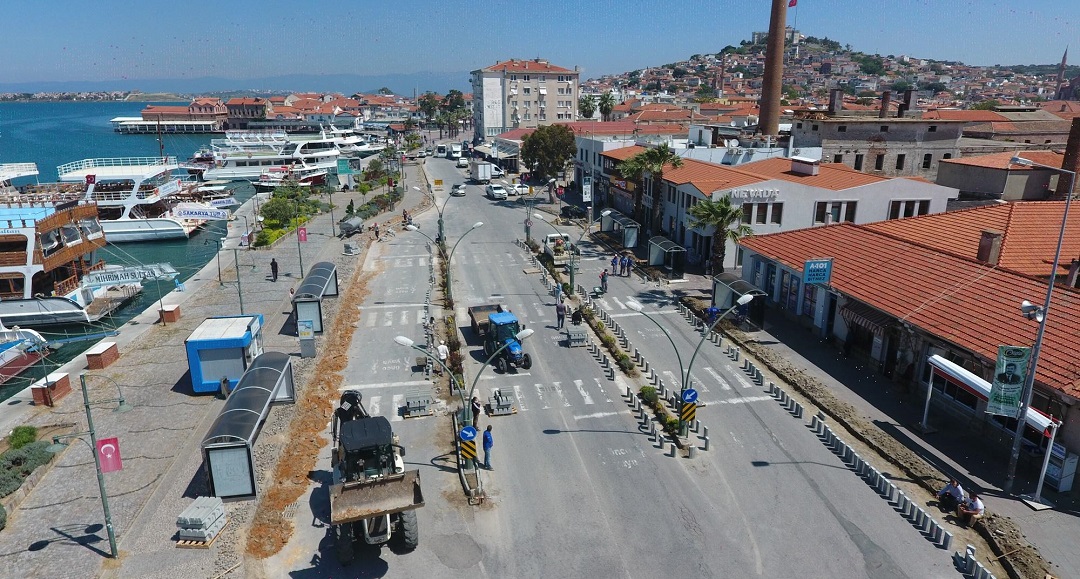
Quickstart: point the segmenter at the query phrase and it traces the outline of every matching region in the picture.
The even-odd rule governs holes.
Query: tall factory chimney
[[[1080,117],[1076,117],[1072,121],[1071,127],[1061,169],[1074,172],[1080,171]],[[1063,200],[1076,193],[1076,182],[1072,191],[1069,191],[1070,179],[1064,175],[1059,175],[1055,192],[1054,198]]]
[[[790,0],[772,0],[772,4],[766,51],[765,68],[760,106],[759,133],[774,136],[779,134],[779,116],[782,85],[783,63],[786,23],[786,11]]]

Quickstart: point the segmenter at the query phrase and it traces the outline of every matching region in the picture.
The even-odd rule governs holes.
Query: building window
[[[863,154],[856,154],[855,158],[854,167],[855,170],[862,170],[863,166]]]
[[[783,203],[773,203],[772,206],[771,222],[774,224],[781,225],[782,223]]]
[[[510,76],[510,80],[513,81],[517,81],[517,76],[518,75],[514,74]]]
[[[826,223],[829,203],[827,202],[817,202],[815,209],[815,215],[814,224],[821,224]],[[744,214],[745,216],[746,209],[744,204]]]
[[[896,160],[896,170],[903,170],[905,167],[906,154],[898,154]]]
[[[842,163],[843,161],[843,155],[841,154],[835,154],[833,160],[834,163]]]
[[[919,202],[919,206],[918,215],[925,215],[929,214],[930,202],[929,200],[923,200]]]
[[[803,124],[800,122],[796,124],[796,128],[801,129],[803,128]]]
[[[885,125],[881,125],[883,126],[880,126],[880,132],[888,132],[889,130],[889,126]]]
[[[848,222],[854,223],[856,214],[856,207],[857,203],[853,201],[845,202],[846,208],[846,212],[844,220]]]
[[[530,81],[530,75],[523,75],[523,81],[527,82]]]
[[[752,223],[753,211],[753,203],[745,203],[742,207],[742,220],[741,220],[743,224],[748,224]]]
[[[757,208],[756,224],[763,224],[767,223],[767,217],[769,205],[768,203],[758,203]]]
[[[952,158],[951,153],[947,153],[943,154],[943,159],[950,159]],[[1048,144],[1051,141],[1047,141]]]
[[[875,161],[875,170],[882,171],[884,166],[885,154],[877,154]]]
[[[819,125],[813,123],[811,131],[818,131],[819,129]]]
[[[928,128],[928,132],[936,132],[937,130],[937,126],[935,125],[930,125]]]
[[[932,154],[924,154],[923,158],[922,167],[924,169],[928,169],[931,167],[932,159]]]
[[[847,127],[845,126],[847,125],[838,125],[837,128],[837,132],[846,132]]]
[[[529,87],[524,87],[523,90],[523,94],[526,95],[527,95],[531,94],[531,88]]]

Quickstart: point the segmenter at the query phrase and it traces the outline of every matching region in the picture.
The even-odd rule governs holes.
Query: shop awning
[[[928,360],[934,372],[968,391],[983,401],[987,401],[990,394],[991,384],[968,370],[938,355],[933,355]],[[1050,425],[1052,419],[1035,408],[1029,408],[1026,418],[1027,425],[1039,432],[1046,432]]]
[[[881,334],[893,322],[893,317],[890,315],[858,302],[850,302],[841,309],[841,315],[848,324],[853,324],[861,326],[871,331],[876,334]]]

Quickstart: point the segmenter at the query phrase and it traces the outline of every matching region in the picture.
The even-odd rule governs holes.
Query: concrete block
[[[942,539],[940,544],[943,549],[947,551],[951,548],[951,544],[953,539],[953,534],[946,530],[943,534]]]
[[[803,417],[804,409],[802,405],[796,402],[793,412],[792,412],[795,417],[800,419]]]
[[[689,446],[688,447],[688,458],[693,459],[691,458],[695,458],[697,448],[695,446],[691,445]]]
[[[703,437],[703,445],[702,450],[705,451],[709,451],[710,439],[708,436],[704,436],[706,437]]]
[[[896,501],[896,507],[900,510],[901,514],[906,514],[910,504],[909,500],[904,492],[898,490]]]

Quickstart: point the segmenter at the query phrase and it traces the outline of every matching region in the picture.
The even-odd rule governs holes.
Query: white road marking
[[[371,416],[375,416],[379,415],[380,409],[381,396],[373,396],[368,399],[366,406],[368,411]]]
[[[547,402],[544,396],[543,391],[544,385],[538,383],[534,385],[535,387],[544,409],[550,408],[550,406]]]
[[[338,390],[343,391],[353,389],[364,390],[399,387],[414,386],[429,385],[432,383],[427,380],[419,380],[415,381],[387,382],[377,383],[355,384],[343,385]]]
[[[362,311],[367,310],[388,309],[392,309],[412,307],[424,307],[425,303],[397,303],[393,304],[380,304],[368,306],[367,305],[358,307]]]
[[[574,380],[574,383],[583,399],[586,405],[591,405],[595,403],[592,398],[584,388],[584,382],[581,380]]]
[[[585,415],[576,415],[573,417],[575,420],[579,420],[591,418],[600,418],[609,416],[613,416],[618,414],[618,412],[599,412]]]
[[[429,256],[426,254],[415,254],[411,255],[406,255],[390,257],[380,257],[377,259],[390,259],[413,258],[425,258]]]
[[[366,317],[365,326],[368,327],[374,327],[377,320],[377,316],[374,312],[365,316]]]
[[[401,394],[395,394],[392,398],[392,407],[393,413],[389,420],[394,421],[399,421],[404,419],[401,413],[401,409],[405,404],[405,395]]]
[[[742,375],[741,371],[738,370],[732,373],[736,379],[744,389],[748,388],[752,388],[755,386],[749,380]]]
[[[384,317],[383,326],[393,326],[393,312],[384,312]]]
[[[611,299],[618,305],[620,309],[624,310],[628,309],[628,307],[616,297],[612,296]]]
[[[406,311],[402,311],[401,314],[400,319],[401,325],[409,325],[409,319],[408,312]]]
[[[599,390],[604,393],[606,402],[611,403],[612,401],[607,391],[603,386],[599,378],[593,378]],[[617,375],[616,380],[616,385],[621,389],[619,390],[625,391],[625,384],[621,382],[621,375]]]
[[[484,375],[480,377],[480,380],[492,380],[499,379],[502,377],[498,375]],[[531,376],[531,372],[519,372],[514,373],[514,377]]]
[[[533,305],[537,312],[538,317],[543,318],[545,314],[545,306],[540,303],[534,302]]]
[[[424,317],[424,310],[421,309],[416,311],[416,324],[420,324],[421,325],[425,322]]]
[[[690,378],[689,387],[693,387],[702,393],[707,393],[709,390],[705,382],[701,380],[695,376],[691,373]]]
[[[518,407],[519,411],[523,412],[528,410],[525,401],[521,387],[517,385],[513,386],[515,396],[518,402]]]
[[[700,403],[709,406],[719,404],[727,404],[731,405],[742,404],[765,401],[774,400],[774,398],[766,395],[766,396],[739,397],[735,398],[730,398],[713,402],[702,402]]]
[[[711,367],[705,367],[704,370],[714,379],[720,384],[722,390],[732,390],[731,385]]]
[[[679,379],[672,371],[665,370],[661,373],[666,377],[665,381],[666,385],[672,389],[681,389],[681,383]]]
[[[564,397],[561,387],[561,382],[552,382],[553,386],[557,394],[563,401],[563,407],[570,407],[571,405],[569,401]]]
[[[629,312],[613,314],[609,314],[609,317],[613,318],[617,318],[635,316],[639,316],[643,315],[639,312],[631,311]],[[665,310],[661,311],[649,312],[650,315],[661,315],[675,314],[679,313],[675,310]]]

